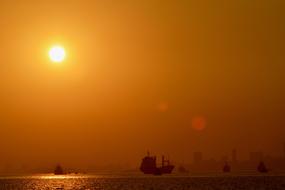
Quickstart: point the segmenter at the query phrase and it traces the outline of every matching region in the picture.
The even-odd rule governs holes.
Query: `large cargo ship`
[[[164,156],[162,156],[162,165],[159,167],[157,167],[156,160],[156,156],[150,156],[149,152],[142,160],[141,167],[140,165],[140,170],[145,174],[150,174],[157,175],[168,174],[172,173],[173,169],[174,169],[174,165],[171,165],[169,160],[166,160]]]

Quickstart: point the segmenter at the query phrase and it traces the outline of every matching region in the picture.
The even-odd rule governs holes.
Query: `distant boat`
[[[61,166],[59,165],[57,165],[54,171],[54,174],[57,175],[64,175],[64,172]]]
[[[231,168],[229,164],[226,162],[223,168],[223,172],[226,173],[227,173],[231,172]]]
[[[258,166],[257,169],[258,172],[263,173],[267,173],[269,171],[266,167],[264,163],[264,162],[261,161]]]
[[[174,169],[174,165],[171,165],[169,160],[165,160],[164,156],[162,156],[162,165],[161,167],[157,167],[156,162],[156,156],[150,156],[148,152],[148,155],[143,158],[141,163],[140,170],[145,174],[150,174],[157,175],[168,174],[172,173],[173,169]]]

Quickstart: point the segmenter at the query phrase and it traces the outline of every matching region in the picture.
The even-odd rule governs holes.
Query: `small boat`
[[[231,172],[231,168],[229,164],[226,162],[223,168],[223,172],[226,173],[227,173]]]
[[[264,163],[264,162],[261,161],[258,166],[257,169],[258,172],[263,173],[267,173],[269,171],[266,167]]]
[[[64,172],[61,166],[59,165],[57,165],[54,171],[54,175],[64,175]]]

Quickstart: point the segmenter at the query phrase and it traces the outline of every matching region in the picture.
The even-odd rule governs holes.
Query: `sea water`
[[[40,175],[38,176],[29,176],[7,177],[2,177],[0,180],[0,189],[7,190],[256,190],[285,190],[285,176],[171,176],[118,176],[114,176],[110,175],[106,176],[102,175],[86,175],[66,176]]]

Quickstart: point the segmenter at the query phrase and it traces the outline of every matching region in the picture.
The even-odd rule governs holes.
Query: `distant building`
[[[229,171],[227,167],[222,169],[222,167],[228,164],[230,167],[230,171],[235,172],[251,173],[260,171],[262,172],[267,170],[271,173],[280,174],[284,175],[285,171],[285,141],[280,147],[282,152],[283,152],[282,156],[277,157],[273,157],[269,155],[265,154],[261,151],[251,152],[249,154],[249,160],[238,160],[237,149],[232,149],[231,155],[228,159],[227,156],[221,156],[221,160],[210,159],[203,157],[202,152],[193,152],[193,163],[188,167],[190,172],[196,173],[207,172],[214,172]],[[265,167],[266,166],[264,170],[261,163],[261,161]],[[259,165],[259,170],[258,168]]]
[[[264,157],[263,152],[250,152],[250,162],[254,163],[258,163],[264,159]]]
[[[234,149],[232,151],[232,161],[233,163],[237,163],[238,162],[237,157],[237,151],[238,150]]]
[[[285,141],[283,145],[283,149],[284,153],[283,151],[284,155],[283,154],[284,158],[285,160]]]
[[[221,161],[224,163],[229,161],[228,158],[229,157],[225,155],[221,157]]]

